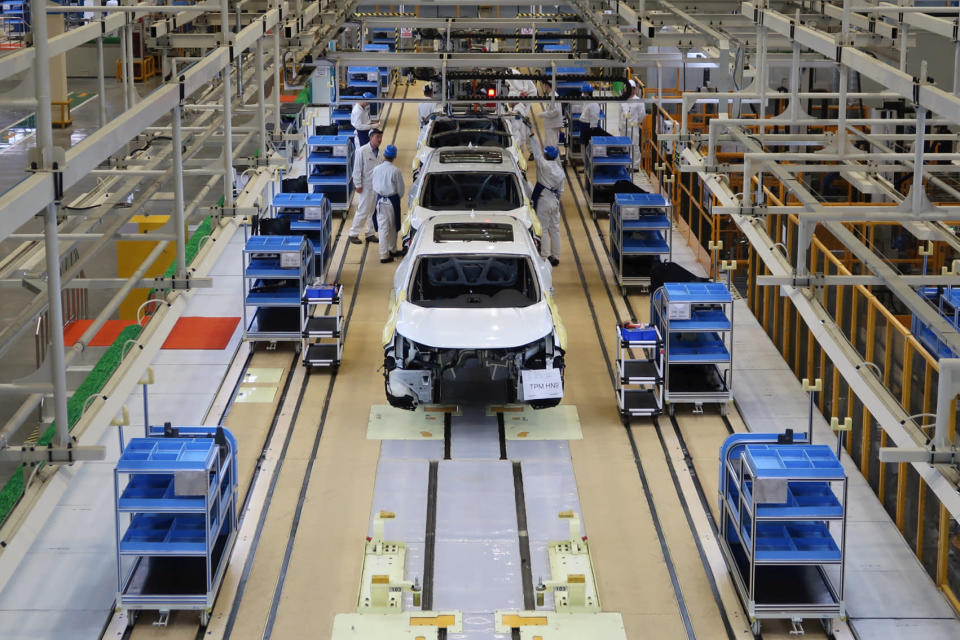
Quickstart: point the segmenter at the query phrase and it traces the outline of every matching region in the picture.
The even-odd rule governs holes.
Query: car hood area
[[[518,347],[528,344],[553,332],[554,328],[552,315],[546,302],[542,300],[528,307],[467,309],[457,308],[424,308],[406,301],[401,302],[397,311],[396,333],[419,344],[439,348],[485,348],[489,349]]]

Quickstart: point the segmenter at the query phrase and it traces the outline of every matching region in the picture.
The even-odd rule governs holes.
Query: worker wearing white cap
[[[581,139],[581,145],[585,147],[589,143],[590,130],[599,126],[602,114],[600,104],[594,100],[586,103],[581,112],[579,118],[581,125],[580,131]],[[585,97],[592,97],[594,89],[592,85],[588,83],[583,83],[581,93]]]
[[[560,225],[561,221],[560,198],[564,189],[564,172],[559,163],[559,150],[550,144],[542,149],[532,132],[529,138],[530,145],[536,160],[537,180],[531,200],[543,228],[541,242],[541,256],[547,259],[553,267],[558,265],[561,249],[561,238]]]
[[[397,156],[397,148],[393,145],[388,145],[383,152],[384,161],[373,170],[372,185],[377,197],[374,223],[379,233],[379,254],[381,263],[389,263],[401,253],[396,250],[397,240],[397,230],[400,224],[401,208],[400,198],[404,195],[405,187],[401,171],[395,166],[394,161]]]
[[[360,147],[355,154],[352,178],[358,197],[357,206],[351,227],[348,233],[348,241],[355,244],[361,244],[360,234],[364,233],[368,242],[377,242],[377,237],[373,223],[372,218],[376,203],[376,196],[373,186],[373,174],[376,167],[380,164],[379,149],[383,134],[377,129],[370,129],[369,134],[369,142]]]
[[[538,115],[543,121],[543,141],[545,146],[552,146],[558,149],[559,141],[560,131],[563,126],[563,117],[561,103],[556,101],[546,102],[543,109]],[[550,89],[548,97],[556,97],[557,95],[552,86],[548,85]]]
[[[418,104],[418,117],[421,128],[428,122],[432,115],[438,111],[440,104],[434,100],[434,91],[432,86],[428,83],[424,88],[424,95],[427,100]]]
[[[356,134],[357,147],[359,148],[365,145],[369,142],[369,133],[371,129],[376,128],[378,124],[376,121],[372,121],[369,110],[369,100],[375,97],[371,92],[365,92],[362,96],[363,99],[354,104],[351,113],[351,124],[355,130]]]
[[[627,101],[622,111],[622,117],[624,121],[625,130],[631,139],[634,150],[634,162],[637,166],[640,161],[641,129],[642,123],[646,115],[645,105],[643,101],[643,85],[636,79],[630,79],[629,82],[632,92],[631,96]]]

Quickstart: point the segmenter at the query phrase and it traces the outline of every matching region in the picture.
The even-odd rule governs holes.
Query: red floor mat
[[[163,349],[189,349],[222,350],[228,345],[232,335],[240,321],[240,317],[182,317],[178,321],[163,345]]]
[[[108,320],[87,346],[99,347],[110,346],[124,329],[129,326],[136,323],[129,320]],[[64,342],[65,346],[70,347],[74,345],[88,328],[92,325],[93,319],[70,322],[64,329]]]

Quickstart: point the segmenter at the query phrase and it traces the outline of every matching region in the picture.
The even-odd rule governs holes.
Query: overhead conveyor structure
[[[791,637],[950,640],[960,637],[960,460],[957,421],[960,285],[960,10],[950,2],[901,4],[850,0],[571,1],[559,6],[419,0],[387,7],[346,0],[226,0],[74,6],[10,0],[0,14],[0,492],[0,637],[13,640],[395,638],[783,639]],[[406,254],[351,229],[360,199],[352,177],[357,150],[350,111],[365,94],[404,184],[399,218]],[[551,142],[561,126],[556,215],[527,203],[542,162],[535,152]],[[580,115],[591,101],[601,106],[600,129],[584,133]],[[427,100],[438,117],[421,132],[420,105]],[[391,371],[408,393],[391,408]],[[459,139],[456,149],[439,150],[439,136]],[[567,117],[543,129],[545,110]]]

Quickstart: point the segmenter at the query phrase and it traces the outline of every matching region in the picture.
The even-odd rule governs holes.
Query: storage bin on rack
[[[248,239],[243,250],[244,309],[244,340],[301,341],[305,318],[302,300],[307,284],[313,280],[314,251],[303,235],[276,235],[272,236],[253,236]]]
[[[610,215],[610,253],[618,283],[625,294],[625,287],[633,285],[649,286],[652,266],[661,261],[669,261],[671,256],[672,226],[670,215],[670,206],[660,194],[616,193]]]
[[[615,385],[620,415],[625,418],[659,415],[662,411],[663,403],[663,344],[657,328],[651,325],[616,325],[617,354],[617,376]]]
[[[147,438],[133,438],[123,450],[114,471],[114,491],[117,555],[117,608],[136,610],[155,610],[165,613],[175,610],[199,610],[205,625],[222,580],[237,531],[237,443],[232,434],[222,427],[149,428]]]
[[[957,330],[960,331],[960,290],[953,287],[921,287],[918,293],[936,307],[940,315]],[[936,359],[958,357],[918,315],[914,315],[911,324],[911,332]]]
[[[805,444],[805,433],[795,437],[751,433],[729,435],[720,450],[719,493],[721,545],[739,595],[751,620],[754,633],[759,633],[761,619],[784,618],[796,621],[808,618],[826,620],[845,615],[844,593],[847,481],[842,465],[830,446]]]
[[[320,276],[326,273],[332,247],[331,235],[332,225],[332,210],[329,198],[323,193],[282,193],[275,196],[272,205],[272,212],[275,218],[286,218],[290,220],[290,233],[305,235],[312,249],[314,258],[313,273]]]
[[[622,180],[633,181],[633,146],[628,136],[595,136],[590,139],[584,153],[584,173],[591,212],[594,218],[597,211],[609,211],[614,200],[616,183]]]
[[[732,401],[733,303],[732,297],[725,284],[707,282],[703,283],[666,283],[651,295],[650,322],[657,326],[663,336],[665,353],[664,399],[672,416],[675,403],[693,403],[699,411],[704,403],[720,403],[721,413],[725,413],[727,404]]]
[[[308,151],[306,162],[308,183],[313,193],[321,193],[328,197],[332,210],[347,212],[354,189],[352,182],[352,175],[355,147],[352,136],[338,135],[336,136],[310,136],[307,141]]]

